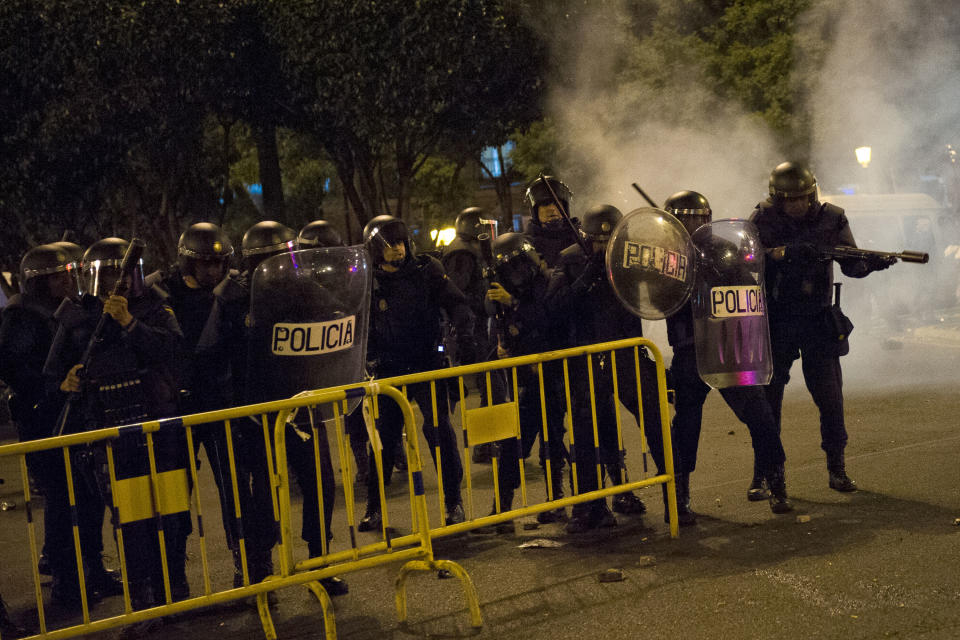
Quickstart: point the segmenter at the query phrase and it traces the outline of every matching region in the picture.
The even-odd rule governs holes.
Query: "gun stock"
[[[120,295],[125,292],[126,276],[132,272],[142,257],[146,245],[140,238],[133,238],[130,243],[121,261],[119,277],[112,290],[110,295]],[[103,312],[100,317],[92,335],[86,346],[80,361],[82,367],[80,371],[84,371],[89,364],[93,350],[103,331],[109,314]],[[79,392],[70,392],[60,412],[54,432],[56,436],[62,435]]]

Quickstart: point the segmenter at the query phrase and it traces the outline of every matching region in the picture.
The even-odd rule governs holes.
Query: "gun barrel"
[[[892,257],[905,262],[924,264],[929,261],[929,254],[922,252],[907,250],[899,252],[888,252],[878,251],[846,246],[837,246],[825,250],[824,255],[828,258],[844,258],[865,259],[870,256]]]
[[[929,262],[929,253],[905,250],[896,256],[904,262],[908,262],[924,264]]]

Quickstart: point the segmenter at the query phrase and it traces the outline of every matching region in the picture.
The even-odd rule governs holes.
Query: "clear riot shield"
[[[311,249],[281,254],[267,259],[256,268],[251,280],[249,363],[250,378],[248,385],[255,401],[268,401],[289,398],[302,391],[331,387],[364,380],[371,285],[372,276],[367,251],[361,246]]]
[[[646,320],[658,320],[666,318],[683,306],[690,296],[694,284],[695,252],[688,232],[674,216],[660,209],[648,207],[634,210],[625,215],[614,229],[607,244],[606,259],[607,276],[617,297],[629,311]]]
[[[703,225],[693,233],[692,239],[697,251],[696,287],[692,299],[697,366],[700,377],[713,388],[767,384],[772,377],[773,367],[763,281],[763,251],[756,228],[748,220],[726,219]]]

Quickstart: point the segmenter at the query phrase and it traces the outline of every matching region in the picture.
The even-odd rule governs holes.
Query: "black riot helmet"
[[[214,263],[219,266],[219,273],[218,282],[225,274],[229,260],[235,251],[229,238],[218,225],[207,222],[201,222],[192,225],[185,230],[180,237],[178,244],[178,264],[182,274],[187,275],[197,276],[197,263]]]
[[[495,275],[495,281],[500,283],[510,294],[516,297],[521,295],[529,288],[541,267],[541,258],[527,236],[521,233],[509,232],[499,236],[493,243],[492,249]]]
[[[24,293],[41,298],[49,298],[58,300],[65,297],[76,297],[81,292],[79,270],[80,258],[74,249],[60,246],[58,242],[39,246],[29,250],[23,257],[20,263],[20,280]],[[73,245],[77,250],[81,249],[77,245]]]
[[[375,265],[383,263],[383,254],[384,249],[403,243],[406,253],[404,261],[412,259],[414,255],[413,245],[410,239],[407,226],[402,220],[390,215],[380,215],[371,219],[364,228],[363,235],[364,243]]]
[[[620,210],[613,206],[608,204],[602,204],[593,206],[583,214],[581,221],[581,228],[591,242],[606,242],[612,232],[623,216]]]
[[[242,239],[241,250],[246,269],[251,272],[265,259],[274,255],[296,250],[296,233],[288,227],[276,221],[262,221],[255,224],[247,230]]]
[[[525,199],[529,207],[531,219],[539,224],[538,210],[540,206],[556,204],[552,194],[551,188],[568,216],[572,216],[570,205],[572,198],[572,193],[568,187],[558,179],[552,176],[541,176],[530,183],[526,191]],[[566,223],[561,220],[554,225],[559,226]]]
[[[298,244],[301,249],[321,248],[330,247],[345,246],[340,235],[333,226],[328,221],[321,219],[310,222],[301,229],[297,238]]]
[[[478,207],[471,207],[463,210],[457,217],[454,225],[457,235],[469,240],[475,240],[483,233],[487,232],[481,221],[483,218],[483,210]]]
[[[673,215],[681,222],[688,233],[692,235],[700,226],[711,222],[712,212],[708,201],[705,196],[695,191],[683,190],[673,194],[664,202],[663,209]]]
[[[769,192],[771,200],[777,207],[782,207],[784,200],[798,198],[807,197],[811,208],[817,201],[817,181],[815,176],[807,167],[795,162],[783,162],[772,170],[769,180]]]
[[[120,268],[125,254],[129,245],[129,241],[115,237],[109,237],[93,243],[86,251],[83,257],[84,291],[88,294],[104,299],[110,295],[120,275]],[[124,297],[133,298],[139,297],[145,291],[142,262],[138,261],[131,273],[132,279],[127,285],[126,290],[121,293]]]
[[[50,245],[63,249],[68,255],[72,257],[76,265],[74,277],[77,287],[78,295],[82,295],[84,291],[84,285],[81,273],[83,260],[84,249],[79,245],[71,241],[62,240],[52,243]]]

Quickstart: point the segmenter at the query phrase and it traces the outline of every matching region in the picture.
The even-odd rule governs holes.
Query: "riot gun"
[[[127,275],[130,275],[141,260],[146,245],[140,238],[133,238],[127,248],[120,265],[120,274],[110,294],[111,296],[124,294],[126,289]],[[83,372],[89,364],[93,352],[103,333],[109,314],[104,311],[101,315],[95,328],[87,344],[80,360],[81,367],[79,371]],[[62,435],[79,392],[71,392],[68,396],[60,413],[54,432],[56,436]]]
[[[820,254],[826,259],[858,259],[862,260],[874,256],[884,258],[893,258],[905,262],[924,264],[928,263],[930,254],[922,252],[906,250],[899,252],[886,252],[870,250],[847,246],[838,246],[836,247],[828,247],[820,249]]]

